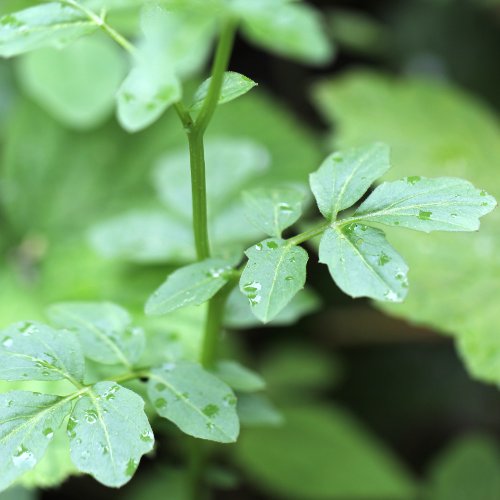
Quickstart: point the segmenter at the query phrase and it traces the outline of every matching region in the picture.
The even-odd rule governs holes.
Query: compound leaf
[[[13,391],[0,395],[0,444],[1,448],[0,459],[0,491],[4,490],[9,486],[20,476],[34,467],[40,460],[44,454],[54,435],[72,408],[68,398],[25,391]]]
[[[225,443],[235,442],[239,433],[239,423],[236,411],[236,398],[230,387],[196,363],[185,361],[165,364],[161,367],[152,370],[148,387],[148,394],[159,415],[173,422],[185,433],[195,437]]]
[[[408,267],[401,257],[387,241],[384,234],[381,230],[360,224],[349,224],[342,227],[335,226],[326,230],[321,240],[319,251],[320,262],[327,264],[332,277],[341,290],[353,297],[369,297],[380,301],[401,302],[407,294],[408,285],[407,280]]]
[[[90,474],[101,483],[110,487],[119,487],[128,482],[135,473],[142,455],[152,450],[154,443],[154,436],[144,409],[144,401],[135,393],[113,382],[100,382],[92,387],[77,402],[68,423],[68,434],[70,438],[70,449],[72,461],[80,471]]]
[[[7,380],[59,380],[64,378],[81,382],[84,374],[84,360],[80,345],[75,335],[68,331],[56,330],[44,324],[26,321],[11,325],[0,333],[0,379]]]
[[[297,189],[291,188],[275,188],[273,189],[257,189],[250,191],[245,191],[243,195],[246,211],[245,215],[250,222],[259,229],[270,236],[280,238],[283,230],[295,223],[301,215],[304,193]]]
[[[225,72],[218,104],[225,104],[245,94],[257,85],[257,83],[242,74],[235,72],[230,71]],[[195,93],[191,107],[191,111],[196,111],[202,108],[205,99],[206,99],[211,82],[211,77],[202,83]]]
[[[310,184],[321,213],[329,220],[334,220],[340,211],[350,207],[364,195],[372,184],[390,168],[389,151],[388,146],[382,143],[375,143],[370,146],[350,149],[343,152],[335,152],[326,159],[317,171],[310,175]]]
[[[89,34],[97,29],[97,24],[89,19],[84,13],[74,7],[58,2],[54,2],[32,7],[10,14],[6,14],[0,18],[0,57],[11,57],[47,46],[52,46],[59,48],[73,41],[83,35]]]
[[[147,315],[163,315],[180,308],[192,305],[199,305],[208,300],[227,283],[233,267],[226,261],[222,259],[211,258],[181,268],[170,274],[165,282],[151,295],[146,304],[145,311]]]
[[[52,305],[48,310],[48,315],[54,324],[73,330],[78,334],[86,357],[105,364],[116,364],[120,363],[129,366],[133,365],[140,357],[144,349],[145,339],[143,330],[132,325],[132,319],[126,310],[115,304],[107,302],[66,302]]]
[[[273,319],[291,300],[299,290],[303,288],[306,277],[306,266],[308,258],[307,252],[300,247],[289,245],[284,240],[276,238],[270,238],[250,248],[245,252],[248,258],[248,262],[242,274],[240,281],[240,289],[248,298],[255,316],[265,323]]]
[[[418,176],[413,176],[397,181],[384,183],[377,187],[355,212],[354,217],[362,221],[377,222],[392,226],[401,226],[421,231],[428,232],[437,230],[446,231],[471,231],[479,229],[479,218],[493,210],[496,205],[495,199],[484,191],[475,188],[470,182],[456,178],[445,177],[432,179]]]

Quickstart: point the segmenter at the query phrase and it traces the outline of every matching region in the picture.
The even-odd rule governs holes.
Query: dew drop
[[[13,462],[16,467],[32,468],[36,463],[35,455],[22,445],[17,448],[15,455],[11,458]]]
[[[52,439],[54,436],[54,432],[52,428],[47,428],[43,430],[43,434],[48,440],[52,440]]]
[[[154,438],[153,434],[151,430],[145,430],[145,431],[141,433],[140,437],[141,441],[146,442],[152,442]]]
[[[85,419],[88,424],[94,424],[97,422],[98,416],[97,412],[95,410],[91,409],[92,410],[86,410],[85,413]]]
[[[167,401],[163,398],[157,398],[154,403],[154,405],[157,409],[161,410],[166,408],[167,406]]]
[[[5,337],[2,343],[3,347],[8,348],[10,348],[13,344],[13,339],[10,337]]]
[[[216,416],[219,412],[219,408],[217,405],[211,404],[207,404],[202,410],[202,411],[207,417],[212,418]]]

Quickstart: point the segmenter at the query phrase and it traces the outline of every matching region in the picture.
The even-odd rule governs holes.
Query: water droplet
[[[483,190],[480,192],[480,196],[485,197],[483,196],[487,196],[487,192]]]
[[[431,220],[431,217],[432,213],[433,212],[420,210],[418,216],[419,219],[422,220]]]
[[[420,181],[421,179],[421,177],[419,176],[410,176],[406,178],[406,179],[409,184],[413,185]]]
[[[70,417],[68,421],[67,429],[67,433],[70,438],[74,438],[76,435],[75,429],[78,424],[78,420],[76,418],[72,417]]]
[[[54,436],[54,432],[52,428],[47,428],[43,430],[43,434],[48,440],[52,440],[53,436]]]
[[[13,339],[10,337],[5,337],[2,342],[3,347],[8,348],[10,348],[13,344]]]
[[[281,202],[283,203],[279,203],[278,207],[281,212],[287,214],[292,212],[292,207],[287,203]]]
[[[98,416],[97,412],[95,410],[91,409],[85,411],[85,419],[88,424],[94,424],[97,422]]]
[[[291,275],[287,276],[285,278],[286,281],[290,281],[294,280],[294,277]]]
[[[99,443],[100,450],[102,455],[106,455],[109,454],[109,447],[104,443]]]
[[[384,295],[385,299],[389,301],[394,302],[398,301],[399,297],[398,294],[391,290],[388,290]]]
[[[275,241],[271,240],[266,242],[266,246],[271,249],[277,249],[279,246]]]
[[[135,471],[136,471],[138,466],[138,462],[135,460],[131,458],[126,465],[125,474],[130,477],[134,475]]]
[[[165,409],[167,406],[167,401],[163,398],[157,398],[154,403],[154,405],[158,410]]]
[[[146,442],[151,442],[155,439],[151,430],[145,430],[145,431],[141,433],[140,437],[141,441]]]
[[[161,392],[167,389],[167,386],[163,383],[158,383],[155,385],[155,389],[160,392]]]
[[[383,266],[390,262],[392,260],[388,255],[383,252],[380,253],[378,260],[378,264],[379,266]]]
[[[111,386],[108,390],[103,393],[102,397],[108,401],[114,400],[116,396],[115,395],[118,390],[119,390],[119,386],[117,385],[113,385],[115,386]]]
[[[262,250],[262,245],[260,242],[259,244],[255,245],[255,250],[260,251]]]
[[[211,404],[207,404],[202,410],[202,411],[207,417],[212,418],[216,416],[219,412],[219,408],[217,405]]]
[[[228,394],[223,398],[224,406],[235,406],[237,402],[237,399],[235,395],[230,393],[231,394]]]
[[[17,448],[15,455],[11,458],[13,462],[16,467],[31,468],[36,464],[36,459],[32,452],[22,445]]]

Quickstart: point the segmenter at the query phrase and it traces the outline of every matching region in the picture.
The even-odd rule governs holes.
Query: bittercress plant
[[[106,11],[138,3],[95,0],[61,0],[38,5],[0,18],[0,56],[15,57],[43,47],[63,48],[82,36],[101,30],[125,50],[130,59],[129,73],[116,89],[116,119],[127,132],[137,132],[156,122],[169,107],[173,107],[186,133],[190,147],[163,157],[152,174],[159,199],[175,216],[159,212],[132,212],[93,227],[90,236],[94,246],[110,257],[128,255],[127,242],[135,249],[135,261],[163,261],[165,241],[174,240],[172,258],[187,264],[174,270],[144,304],[146,316],[162,316],[183,308],[206,305],[199,359],[173,355],[159,364],[148,362],[149,332],[136,325],[131,313],[111,302],[61,302],[47,310],[48,324],[30,321],[13,324],[0,332],[0,379],[6,381],[64,381],[66,389],[57,394],[15,389],[0,396],[0,491],[5,490],[38,465],[61,428],[67,433],[70,458],[75,468],[109,487],[123,487],[135,473],[142,457],[153,450],[155,442],[152,426],[155,418],[165,418],[190,437],[221,443],[236,442],[241,425],[279,425],[282,417],[260,393],[266,386],[262,377],[231,359],[219,360],[218,346],[225,321],[240,326],[247,320],[241,312],[242,297],[247,299],[252,314],[262,322],[293,320],[315,301],[305,294],[297,296],[306,282],[309,254],[302,244],[319,237],[319,262],[326,264],[335,284],[349,296],[399,303],[409,293],[408,266],[377,225],[395,226],[421,231],[473,231],[479,229],[479,219],[497,206],[493,197],[464,180],[449,177],[427,178],[410,171],[405,179],[373,185],[391,169],[389,146],[381,142],[332,153],[310,177],[310,189],[323,220],[296,235],[291,228],[300,220],[307,197],[306,188],[283,181],[279,186],[255,187],[249,184],[270,166],[267,151],[248,139],[205,140],[205,133],[218,106],[245,95],[257,85],[249,77],[227,70],[237,28],[248,41],[278,54],[316,65],[330,61],[334,49],[322,30],[320,15],[306,4],[284,0],[167,0],[143,3],[140,16],[141,34],[134,45],[108,23]],[[186,81],[204,66],[218,35],[212,72],[185,104]],[[194,492],[205,479],[203,470],[195,468],[191,478]],[[194,447],[192,462],[198,464],[207,451]],[[239,224],[232,234],[225,234],[232,218]],[[182,221],[192,222],[193,232],[187,234]],[[151,244],[141,247],[134,238],[138,235]],[[238,312],[225,316],[227,303]]]

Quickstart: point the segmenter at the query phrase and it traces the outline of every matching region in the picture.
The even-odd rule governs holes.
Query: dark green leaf
[[[228,360],[222,360],[217,363],[215,371],[215,375],[236,391],[247,392],[253,392],[263,390],[266,385],[265,381],[256,373],[243,366],[237,362]]]

